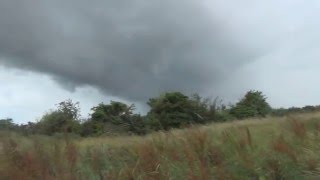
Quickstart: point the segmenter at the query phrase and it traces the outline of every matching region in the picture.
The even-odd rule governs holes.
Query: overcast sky
[[[271,0],[265,1],[243,0],[210,0],[205,1],[189,0],[90,0],[44,0],[40,1],[10,0],[1,0],[0,8],[0,118],[12,117],[16,122],[34,121],[60,101],[70,98],[81,103],[83,115],[87,115],[91,107],[103,101],[107,103],[111,100],[122,100],[129,103],[136,103],[139,111],[145,111],[144,103],[151,97],[165,91],[181,91],[188,94],[197,92],[204,96],[219,96],[227,102],[236,102],[247,90],[254,89],[263,91],[272,106],[279,107],[299,106],[320,104],[320,87],[317,82],[320,72],[320,50],[320,0]]]

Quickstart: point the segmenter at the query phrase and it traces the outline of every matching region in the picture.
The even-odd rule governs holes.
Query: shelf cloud
[[[189,93],[200,92],[219,85],[229,73],[252,61],[257,54],[249,48],[240,45],[228,30],[228,26],[219,17],[212,14],[207,4],[194,0],[122,0],[54,0],[29,1],[19,0],[2,0],[0,5],[0,63],[6,66],[43,73],[50,75],[64,88],[71,90],[79,86],[90,85],[99,89],[104,93],[136,101],[141,101],[165,91],[177,90]]]

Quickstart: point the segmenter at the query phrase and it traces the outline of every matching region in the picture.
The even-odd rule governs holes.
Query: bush
[[[228,110],[222,110],[218,111],[215,115],[215,122],[224,122],[234,120],[234,116],[232,116]]]
[[[179,92],[169,92],[171,93],[166,93],[156,98],[153,98],[149,100],[148,104],[151,108],[147,116],[149,121],[151,121],[147,123],[153,127],[150,128],[157,130],[161,129],[166,130],[173,128],[179,128],[186,125],[193,123],[199,123],[203,122],[203,117],[198,113],[194,102],[187,96]]]
[[[110,104],[105,104],[101,103],[97,106],[92,108],[93,113],[91,114],[91,118],[82,124],[81,133],[82,136],[96,136],[104,134],[136,134],[141,135],[146,133],[145,124],[144,119],[139,115],[133,113],[134,105],[128,105],[121,102],[111,101]]]
[[[259,117],[264,117],[271,112],[271,108],[269,104],[267,103],[266,98],[261,91],[250,91],[246,93],[246,94],[235,106],[231,108],[230,113],[232,115],[239,119],[241,119],[258,116]]]
[[[12,119],[10,118],[6,118],[8,119],[0,119],[0,130],[15,130],[17,126],[18,125],[14,124]]]
[[[230,112],[233,115],[237,118],[239,119],[243,119],[251,117],[253,117],[257,116],[257,113],[255,109],[254,108],[242,105],[238,105],[234,107],[233,107]]]
[[[81,125],[80,135],[85,137],[94,135],[97,136],[102,135],[104,132],[104,123],[96,121],[90,120],[86,120],[88,121],[83,122]]]
[[[63,113],[58,111],[53,111],[44,115],[40,121],[37,125],[37,128],[38,126],[40,132],[44,134],[51,135],[55,133],[78,133],[80,128],[80,126],[79,122],[73,119],[71,119]]]
[[[41,119],[36,125],[37,128],[39,132],[43,134],[52,135],[55,133],[79,133],[80,127],[80,122],[79,118],[80,116],[80,112],[79,103],[74,103],[70,100],[68,100],[58,104],[57,110],[53,110],[45,114]]]

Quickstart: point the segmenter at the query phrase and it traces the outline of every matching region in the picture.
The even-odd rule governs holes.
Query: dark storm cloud
[[[69,89],[83,85],[93,85],[108,94],[134,100],[144,100],[165,90],[180,90],[186,92],[201,92],[218,85],[228,73],[238,68],[252,58],[252,54],[234,44],[228,33],[226,33],[223,24],[213,17],[207,8],[197,0],[89,0],[40,0],[0,0],[0,57],[0,63],[13,67],[51,74],[61,85]]]

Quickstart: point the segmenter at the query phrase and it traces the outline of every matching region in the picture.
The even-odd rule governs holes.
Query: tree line
[[[44,114],[38,122],[30,122],[21,125],[15,124],[11,118],[0,120],[0,130],[4,130],[15,131],[26,135],[39,134],[52,135],[62,133],[71,133],[80,135],[84,137],[92,136],[113,135],[126,135],[130,134],[143,135],[150,132],[162,130],[166,131],[175,128],[181,128],[196,124],[203,124],[215,122],[223,122],[233,120],[239,120],[254,117],[266,117],[267,115],[280,116],[284,116],[290,113],[299,112],[311,112],[319,110],[320,106],[307,106],[303,108],[274,109],[268,104],[266,96],[260,91],[254,91],[252,90],[247,92],[243,98],[235,104],[226,106],[222,101],[217,98],[213,100],[209,98],[203,98],[197,94],[188,96],[180,92],[170,92],[164,93],[157,97],[149,99],[147,103],[150,109],[146,115],[142,115],[134,113],[135,108],[134,104],[129,105],[122,102],[112,101],[109,104],[101,103],[91,109],[92,112],[88,119],[82,119],[80,115],[80,107],[79,102],[74,102],[70,99],[57,104],[57,108]]]

